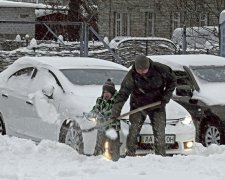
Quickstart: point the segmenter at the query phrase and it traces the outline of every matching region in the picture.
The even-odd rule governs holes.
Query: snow
[[[66,7],[58,6],[58,7],[54,9],[54,6],[46,5],[37,4],[40,5],[37,7],[42,9],[36,9],[35,12],[36,17],[38,17],[50,15],[56,13],[58,13],[65,14],[66,16],[67,12]]]
[[[204,147],[200,144],[196,144],[194,155],[184,156],[178,155],[171,157],[163,157],[151,154],[143,157],[128,157],[119,159],[119,161],[115,162],[106,160],[103,156],[86,156],[77,154],[73,149],[66,145],[51,141],[43,140],[37,146],[33,141],[5,136],[0,136],[0,157],[1,161],[0,178],[2,180],[53,180],[100,180],[105,179],[112,180],[116,179],[121,180],[127,179],[132,180],[184,180],[197,180],[201,179],[208,180],[224,180],[225,178],[224,166],[225,158],[225,146],[221,146],[213,145],[207,148]]]
[[[106,131],[106,136],[113,140],[114,140],[118,137],[117,134],[117,133],[114,128],[111,128]]]
[[[219,20],[219,24],[222,24],[225,20],[225,10],[223,10],[220,14]]]
[[[35,38],[32,38],[30,42],[30,46],[29,44],[28,49],[38,48],[37,47],[37,42]]]
[[[31,141],[14,137],[0,136],[0,157],[1,161],[0,172],[0,180],[53,180],[72,180],[76,179],[81,180],[99,180],[103,179],[114,180],[114,179],[123,180],[128,177],[131,180],[163,179],[170,180],[190,179],[197,180],[201,178],[207,180],[224,180],[225,176],[224,168],[225,152],[225,146],[218,146],[214,145],[208,148],[204,148],[201,144],[196,144],[192,155],[186,156],[176,155],[172,157],[163,157],[151,154],[143,157],[131,157],[121,158],[118,162],[108,161],[102,156],[88,156],[80,155],[69,146],[54,141],[46,140],[42,140],[38,145]],[[55,109],[50,106],[40,91],[32,96],[32,93],[29,98],[36,98],[40,100],[38,105],[40,110],[39,115],[50,124],[57,120],[57,114]],[[15,63],[20,66],[23,61],[33,63],[41,63],[35,58],[29,58],[25,57]],[[91,86],[90,88],[82,89],[82,94],[86,94],[88,91],[91,96],[97,97],[97,93],[101,92],[100,89],[97,91],[92,91]],[[78,93],[76,96],[78,102],[84,101],[90,104],[89,110],[94,104],[93,98],[91,104],[88,96],[85,100]],[[109,66],[111,62],[106,62],[99,60],[99,63],[104,66]],[[77,62],[70,62],[70,58],[65,58],[64,61],[70,65]],[[46,58],[41,58],[45,65],[50,65]],[[47,121],[47,114],[54,116],[54,117]],[[61,64],[59,59],[55,58],[59,67]],[[113,137],[113,132],[109,132],[109,136]],[[88,58],[83,58],[83,61],[88,61]],[[81,60],[78,65],[83,66]],[[176,111],[170,111],[175,114],[178,110]],[[46,85],[51,85],[51,81]],[[13,71],[12,67],[9,71]],[[80,109],[84,109],[81,105]],[[127,129],[125,134],[128,134]]]
[[[186,30],[186,34],[187,48],[190,49],[212,49],[212,47],[218,46],[219,40],[217,36],[218,32],[218,26],[204,26],[202,27],[187,27]],[[182,47],[183,39],[183,28],[176,28],[173,32],[172,37],[172,41],[177,45],[181,47]]]
[[[148,57],[154,61],[164,62],[164,63],[169,65],[170,66],[174,69],[178,70],[182,70],[183,68],[183,66],[205,66],[209,65],[220,66],[225,66],[225,58],[218,56],[202,54],[192,54],[188,55],[164,55],[154,56],[150,56]]]
[[[117,49],[119,45],[120,44],[127,41],[141,41],[139,40],[144,41],[158,41],[167,42],[173,44],[175,47],[175,44],[170,40],[165,38],[159,37],[137,37],[123,36],[120,36],[116,37],[110,41],[109,46],[110,48]]]
[[[15,7],[24,8],[22,7],[36,8],[40,6],[40,5],[32,3],[20,2],[14,2],[10,1],[0,0],[0,7]]]
[[[62,35],[59,35],[58,38],[58,43],[63,43],[64,40]]]
[[[225,99],[225,95],[223,93],[219,93],[217,92],[225,89],[225,83],[211,83],[209,84],[203,84],[202,83],[201,88],[199,93],[195,91],[193,95],[193,99],[196,99],[194,98],[201,100],[207,104],[208,105],[224,105]]]
[[[46,16],[47,15],[55,13],[67,14],[67,7],[63,6],[58,6],[54,11],[54,7],[53,6],[40,3],[35,3],[21,2],[17,2],[4,0],[0,0],[0,7],[15,8],[31,8],[35,9],[35,13],[36,17]]]
[[[49,99],[46,98],[41,91],[37,91],[33,96],[34,100],[34,104],[36,108],[38,116],[44,121],[49,123],[50,124],[55,124],[57,121],[59,117],[59,115],[55,107],[52,103],[49,103]]]
[[[21,42],[22,40],[20,35],[18,35],[20,34],[16,35],[15,41],[17,42]]]
[[[20,58],[20,61],[19,61],[14,62],[18,64],[26,63],[37,64],[41,62],[42,63],[48,65],[53,66],[59,69],[72,69],[75,67],[77,68],[75,69],[82,68],[94,68],[96,65],[96,68],[101,69],[115,69],[119,68],[120,69],[127,70],[127,68],[122,66],[119,64],[114,63],[110,61],[107,61],[95,58],[75,57],[77,58],[71,57],[50,57],[47,56],[43,57],[24,57]]]

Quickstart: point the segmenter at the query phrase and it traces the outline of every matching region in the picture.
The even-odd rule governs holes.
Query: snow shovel
[[[129,115],[131,115],[144,110],[151,108],[151,109],[155,108],[161,104],[161,101],[157,101],[157,102],[152,103],[138,108],[130,111],[121,115],[115,119],[120,120],[121,120],[125,117]],[[110,119],[110,120],[104,122],[99,124],[99,125],[96,126],[89,129],[82,129],[79,131],[84,132],[90,132],[94,130],[102,129],[106,127],[112,123],[113,123],[114,120]]]

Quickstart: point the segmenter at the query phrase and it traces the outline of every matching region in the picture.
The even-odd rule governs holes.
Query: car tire
[[[59,142],[64,143],[70,146],[74,149],[80,154],[84,154],[84,150],[83,137],[80,126],[79,125],[76,121],[71,121],[68,123],[65,121],[62,126],[60,132],[59,138]]]
[[[0,114],[0,135],[5,135],[6,133],[5,125],[3,119],[1,115],[1,112]]]
[[[225,144],[224,140],[225,140],[223,131],[222,130],[220,123],[216,121],[210,122],[212,121],[207,121],[203,126],[201,136],[201,141],[203,145],[207,147],[212,144],[216,144],[218,145]]]

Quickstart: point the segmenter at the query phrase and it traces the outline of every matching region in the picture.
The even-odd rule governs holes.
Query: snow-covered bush
[[[35,38],[32,38],[30,42],[30,46],[31,48],[36,47],[37,47],[37,42]]]
[[[20,35],[18,34],[17,33],[15,40],[17,42],[21,42],[21,40],[22,40]]]
[[[59,35],[58,37],[58,41],[56,42],[60,43],[64,41],[64,39],[62,35]]]
[[[28,49],[33,49],[35,51],[38,45],[37,46],[37,42],[35,38],[32,38],[28,47]]]
[[[106,37],[103,38],[105,39],[103,39],[106,44],[108,45],[109,43],[109,39],[106,35]]]

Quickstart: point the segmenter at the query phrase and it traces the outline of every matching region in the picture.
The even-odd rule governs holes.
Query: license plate
[[[154,142],[154,136],[152,135],[141,135],[141,143],[144,144],[153,144]],[[175,135],[173,134],[169,135],[167,135],[165,136],[165,140],[166,144],[171,144],[175,143]]]

